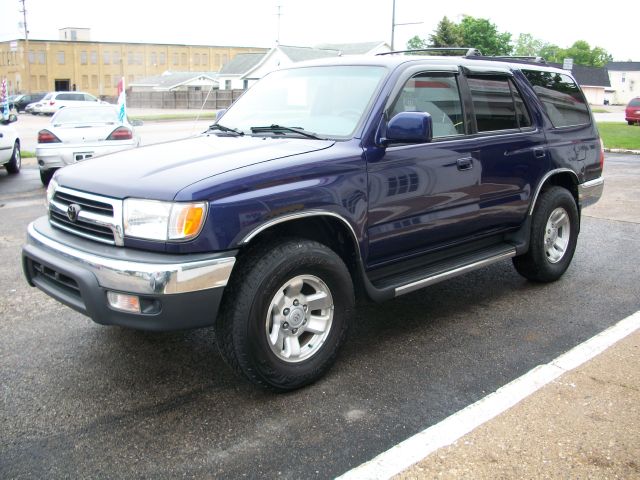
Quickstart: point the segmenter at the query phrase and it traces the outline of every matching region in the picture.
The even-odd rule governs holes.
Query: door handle
[[[539,148],[534,148],[533,150],[535,158],[544,158],[546,154],[544,148],[541,148],[537,147]]]
[[[457,160],[457,166],[458,170],[462,171],[471,170],[473,167],[473,159],[470,157],[465,157]]]

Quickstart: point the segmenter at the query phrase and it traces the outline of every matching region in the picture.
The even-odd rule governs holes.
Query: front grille
[[[122,245],[121,225],[122,219],[122,202],[118,200],[68,189],[58,186],[50,203],[49,214],[49,219],[52,226],[82,237],[103,243],[114,245]],[[69,210],[75,210],[76,215],[69,215]]]
[[[54,286],[59,289],[64,291],[68,294],[78,298],[81,297],[79,286],[75,280],[53,269],[31,259],[29,259],[31,265],[33,280],[37,281],[40,280]]]

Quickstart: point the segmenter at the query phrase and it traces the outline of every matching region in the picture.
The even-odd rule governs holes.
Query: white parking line
[[[541,365],[471,405],[448,417],[439,423],[413,436],[379,455],[373,459],[347,472],[338,478],[339,480],[372,479],[387,479],[401,472],[440,448],[451,444],[466,434],[510,408],[545,385],[551,382],[567,371],[574,369],[602,352],[612,345],[640,328],[640,310],[597,335],[579,345],[547,364]]]

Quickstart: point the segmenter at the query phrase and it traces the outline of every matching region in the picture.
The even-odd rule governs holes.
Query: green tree
[[[460,34],[465,46],[472,47],[479,49],[483,55],[494,55],[499,56],[506,55],[510,55],[512,50],[511,39],[511,34],[507,32],[498,32],[497,26],[487,19],[464,16],[459,25]]]
[[[459,27],[456,23],[451,21],[446,16],[439,22],[435,31],[429,35],[429,47],[460,47],[464,46]]]
[[[427,47],[425,40],[424,40],[417,35],[408,40],[406,48],[409,50],[414,49],[422,49]]]
[[[513,54],[517,56],[539,56],[541,51],[546,45],[546,43],[539,39],[533,37],[531,34],[524,33],[519,35],[515,43],[514,47]]]

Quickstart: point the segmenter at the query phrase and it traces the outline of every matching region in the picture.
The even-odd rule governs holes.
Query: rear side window
[[[428,73],[420,73],[407,81],[394,103],[390,113],[391,118],[401,112],[427,112],[432,116],[433,132],[433,138],[465,134],[460,96],[456,76],[452,74]]]
[[[630,101],[628,106],[633,107],[640,107],[640,98],[637,98]]]
[[[478,132],[519,129],[531,126],[531,120],[525,105],[516,87],[507,76],[471,76],[467,78],[468,84],[471,92]]]
[[[583,94],[574,81],[567,75],[558,73],[528,70],[522,71],[532,85],[554,127],[562,127],[587,124],[591,121],[588,108]]]

